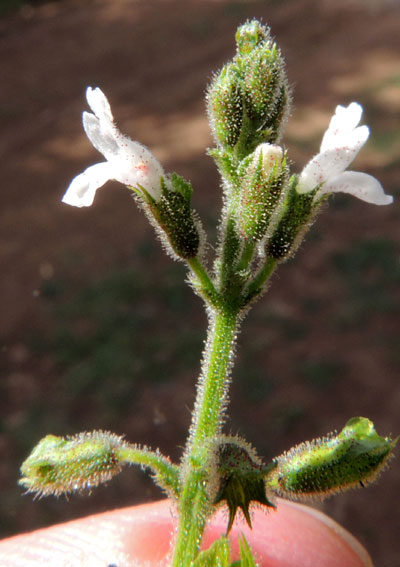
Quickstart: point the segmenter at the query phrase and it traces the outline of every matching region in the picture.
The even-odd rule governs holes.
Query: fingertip
[[[155,503],[132,507],[85,518],[13,538],[0,542],[0,567],[32,567],[43,564],[56,565],[60,567],[103,567],[114,564],[119,566],[130,567],[141,565],[148,567],[168,567],[171,559],[171,545],[176,524],[176,509],[170,501],[164,500]],[[278,508],[267,513],[260,509],[255,510],[252,516],[253,530],[240,521],[235,523],[230,535],[232,546],[233,561],[238,559],[238,536],[243,533],[251,546],[260,567],[372,567],[371,558],[358,541],[348,532],[324,514],[310,507],[278,499]],[[227,513],[222,508],[212,519],[204,536],[204,548],[226,532]]]
[[[232,532],[232,547],[235,555],[234,559],[238,559],[238,546],[237,539],[240,532],[244,534],[254,552],[260,567],[330,567],[373,567],[372,560],[363,546],[345,529],[323,513],[311,507],[278,498],[276,511],[272,509],[266,513],[263,509],[255,510],[252,517],[253,529],[249,529],[247,525],[237,523]],[[221,513],[211,528],[212,533],[217,525],[220,529],[227,524]],[[212,537],[218,537],[213,532]]]

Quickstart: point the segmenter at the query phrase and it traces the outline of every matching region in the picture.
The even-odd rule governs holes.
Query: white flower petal
[[[365,173],[349,171],[346,171],[337,176],[332,178],[318,191],[318,195],[328,193],[339,192],[348,193],[368,203],[379,205],[387,205],[393,203],[393,197],[385,194],[384,189],[377,179],[372,176]]]
[[[330,122],[329,129],[341,131],[349,131],[355,128],[359,123],[361,119],[363,110],[362,106],[356,102],[352,102],[346,107],[339,105],[335,108],[335,113]]]
[[[340,147],[353,147],[357,146],[359,151],[369,137],[369,128],[365,125],[346,132],[342,131],[337,133],[328,130],[325,134],[320,149],[320,153]]]
[[[353,102],[347,108],[340,105],[336,107],[335,113],[331,119],[329,126],[324,135],[319,152],[322,152],[342,144],[338,144],[338,140],[350,133],[356,128],[361,118],[363,109],[358,103]]]
[[[339,146],[348,145],[347,137],[356,127],[360,121],[363,110],[361,105],[356,102],[353,102],[346,107],[340,105],[336,107],[335,113],[332,117],[329,126],[322,139],[320,150],[320,152],[323,152]]]
[[[143,186],[154,199],[158,201],[161,196],[161,177],[165,177],[164,171],[160,163],[155,157],[150,150],[141,144],[133,141],[123,136],[124,144],[120,149],[119,157],[114,160],[110,160],[110,166],[112,166],[114,173],[114,178],[125,185],[129,185],[134,187]]]
[[[102,91],[98,87],[93,89],[89,86],[86,91],[86,95],[87,101],[91,109],[96,116],[102,121],[113,123],[113,117],[110,106],[108,100]]]
[[[98,118],[92,114],[85,111],[82,116],[83,127],[87,136],[94,147],[108,159],[116,156],[119,152],[119,146],[116,137],[116,127],[112,131],[103,129],[102,124]]]
[[[109,163],[107,162],[103,162],[89,167],[82,173],[73,179],[62,199],[63,202],[72,206],[83,207],[92,205],[96,191],[100,187],[109,180],[113,178],[113,173]]]
[[[335,177],[345,170],[349,164],[353,161],[364,144],[369,134],[368,127],[364,126],[354,130],[346,136],[346,144],[322,152],[313,157],[305,167],[300,175],[297,191],[300,193],[306,193],[314,189],[317,185],[326,181],[332,177]]]
[[[257,146],[254,152],[253,164],[257,165],[259,161],[260,155],[261,153],[262,157],[262,162],[263,168],[265,173],[268,174],[273,167],[277,164],[281,164],[283,156],[283,150],[280,146],[267,143],[262,143]]]

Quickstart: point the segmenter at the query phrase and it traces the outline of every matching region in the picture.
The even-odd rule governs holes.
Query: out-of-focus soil
[[[206,321],[199,302],[184,285],[184,267],[176,266],[177,282],[173,295],[159,295],[153,303],[152,289],[161,290],[170,262],[152,241],[153,231],[124,188],[112,182],[99,192],[92,209],[78,210],[62,205],[59,200],[72,177],[100,158],[83,134],[80,119],[86,85],[99,86],[106,92],[121,130],[151,147],[169,172],[174,170],[191,179],[195,188],[194,204],[208,230],[213,230],[221,201],[218,176],[204,149],[211,145],[202,96],[213,73],[234,53],[234,28],[248,18],[259,17],[269,24],[286,58],[288,76],[294,87],[294,107],[284,141],[298,170],[318,148],[320,137],[336,104],[358,100],[365,108],[364,120],[372,127],[371,139],[353,167],[378,176],[389,194],[397,193],[399,174],[399,84],[400,12],[398,2],[372,1],[285,0],[279,1],[69,0],[26,7],[0,21],[1,206],[0,211],[1,318],[0,449],[0,526],[3,536],[93,512],[160,497],[160,493],[140,471],[129,471],[89,497],[34,501],[16,486],[19,464],[39,438],[48,433],[64,434],[104,427],[126,434],[129,440],[150,445],[178,460],[190,420],[198,363],[184,364],[170,352],[181,327],[193,335],[193,361],[200,354]],[[238,368],[233,377],[230,418],[225,429],[245,436],[268,459],[296,443],[340,428],[350,416],[363,415],[373,419],[382,435],[400,432],[399,354],[398,350],[400,226],[397,205],[377,208],[350,198],[337,198],[321,216],[295,259],[279,269],[269,292],[245,322],[238,348]],[[133,359],[149,361],[133,367],[134,385],[119,395],[120,411],[107,410],[107,380],[82,395],[79,387],[69,390],[65,385],[66,368],[59,362],[60,342],[55,348],[51,337],[60,332],[60,308],[73,304],[80,290],[130,266],[147,272],[143,278],[153,285],[141,295],[137,309],[146,314],[148,339],[142,336],[140,325],[133,330]],[[377,566],[400,566],[397,461],[376,486],[334,498],[322,507],[366,544]],[[162,379],[148,370],[161,351]],[[91,332],[83,311],[80,333]],[[145,346],[157,336],[158,348]]]

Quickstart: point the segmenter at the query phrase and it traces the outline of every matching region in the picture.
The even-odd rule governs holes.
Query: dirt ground
[[[398,194],[400,136],[399,3],[383,1],[285,0],[277,1],[67,0],[24,7],[0,20],[0,143],[1,161],[0,256],[1,340],[0,367],[0,529],[3,536],[87,514],[162,496],[142,472],[131,470],[87,498],[33,500],[17,487],[18,468],[32,446],[47,433],[66,434],[103,427],[126,435],[129,440],[154,446],[178,460],[185,441],[206,320],[200,302],[184,284],[184,266],[171,264],[154,240],[152,230],[123,187],[110,183],[98,193],[93,208],[78,211],[59,202],[71,178],[99,158],[82,131],[80,114],[86,107],[84,92],[87,85],[100,86],[109,96],[120,130],[151,147],[168,171],[176,171],[192,180],[195,189],[194,204],[213,240],[221,198],[216,170],[204,151],[211,143],[202,97],[213,72],[234,53],[234,28],[248,18],[259,17],[269,24],[286,58],[288,76],[294,88],[294,107],[284,140],[297,170],[316,152],[335,105],[358,100],[365,108],[364,122],[371,126],[371,139],[353,167],[377,176],[389,194]],[[400,433],[399,264],[400,229],[398,204],[380,208],[340,196],[323,213],[295,259],[280,268],[269,293],[254,309],[243,326],[231,395],[231,411],[226,430],[244,435],[267,460],[301,441],[341,428],[350,416],[362,415],[373,419],[381,435]],[[399,567],[399,465],[396,459],[379,483],[367,489],[337,497],[323,504],[323,509],[352,532],[366,545],[378,567]]]

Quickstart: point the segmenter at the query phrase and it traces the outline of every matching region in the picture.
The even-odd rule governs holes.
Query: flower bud
[[[246,102],[246,108],[251,118],[267,117],[272,113],[282,80],[283,64],[281,57],[276,44],[269,45],[268,43],[261,46],[253,52],[247,68],[244,82]]]
[[[245,23],[238,28],[235,37],[237,45],[237,50],[240,55],[247,55],[253,51],[258,45],[268,40],[269,38],[269,30],[258,21],[255,19]]]
[[[207,95],[208,112],[210,119],[211,128],[216,141],[223,146],[233,147],[237,143],[241,131],[242,123],[243,107],[238,72],[234,64],[227,64],[215,78],[209,87]]]
[[[258,144],[263,142],[274,143],[279,139],[285,119],[289,112],[290,100],[290,94],[286,77],[284,61],[279,49],[270,36],[269,30],[255,20],[240,27],[237,33],[238,53],[236,58],[238,67],[242,69],[242,94],[244,101],[247,120],[244,128],[249,132],[243,132],[244,142],[251,150]],[[256,142],[251,149],[250,145],[251,141]]]
[[[240,200],[238,213],[240,230],[246,239],[257,241],[263,238],[267,231],[272,216],[280,200],[281,194],[286,182],[286,161],[283,156],[283,149],[279,146],[266,143],[259,145],[250,157],[251,158],[244,172],[241,182]]]
[[[359,487],[374,481],[393,455],[393,450],[397,440],[392,441],[391,437],[381,437],[377,434],[371,421],[365,418],[358,417],[350,419],[342,431],[337,435],[332,435],[309,442],[302,443],[276,459],[277,467],[269,475],[267,479],[267,485],[275,491],[286,497],[298,499],[317,498],[322,499],[330,495],[352,488]]]
[[[249,155],[260,143],[275,143],[279,138],[290,106],[290,95],[285,72],[283,59],[278,48],[269,35],[269,30],[254,19],[240,27],[236,35],[237,47],[237,54],[232,61],[226,65],[213,81],[208,92],[208,109],[212,130],[217,142],[228,152],[234,148],[234,155],[240,160]]]
[[[267,144],[269,143],[264,143],[259,145],[254,153],[254,156],[252,162],[253,166],[261,160],[262,169],[265,175],[267,175],[273,170],[275,166],[279,166],[281,164],[283,156],[283,151],[281,147],[277,145]]]
[[[122,463],[119,458],[118,451],[126,446],[122,438],[111,433],[100,431],[96,431],[89,433],[82,433],[75,436],[66,438],[49,435],[42,439],[22,465],[21,470],[23,477],[18,483],[27,488],[29,492],[36,492],[42,495],[52,494],[56,495],[91,488],[109,480],[121,471]]]

